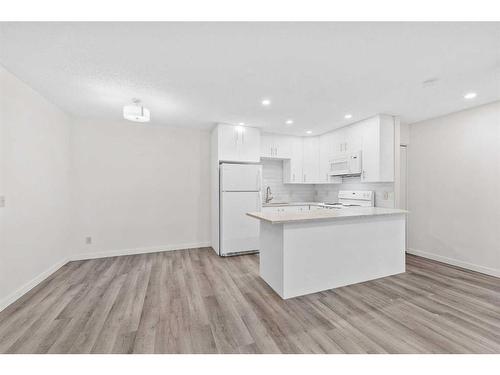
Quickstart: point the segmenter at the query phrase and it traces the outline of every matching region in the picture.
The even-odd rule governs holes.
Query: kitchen
[[[385,204],[394,207],[395,202],[375,201],[375,191],[351,191],[339,190],[337,202],[271,202],[274,198],[265,178],[268,161],[279,161],[282,165],[282,185],[304,185],[312,197],[315,185],[342,185],[344,178],[356,178],[361,190],[364,183],[389,183],[394,187],[395,181],[395,139],[399,139],[399,122],[396,116],[379,115],[318,136],[297,137],[277,134],[261,133],[257,129],[236,125],[220,124],[212,130],[213,194],[213,236],[214,250],[220,257],[260,252],[260,275],[283,298],[288,298],[405,272],[405,211],[393,208],[381,208]],[[344,219],[340,228],[334,225],[325,227],[325,220],[340,218],[354,220],[352,234],[346,237],[341,234],[349,232]],[[302,227],[295,240],[285,240],[284,232],[293,237],[292,228],[308,223],[312,228],[310,235]],[[306,241],[294,251],[290,245]],[[323,225],[319,233],[314,228],[319,221]],[[385,241],[373,236],[381,232]],[[392,192],[385,192],[384,196],[395,196]],[[322,265],[329,266],[321,272]],[[305,246],[311,248],[304,252]]]

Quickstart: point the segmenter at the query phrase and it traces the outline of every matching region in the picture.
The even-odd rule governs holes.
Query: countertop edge
[[[274,220],[267,218],[263,217],[257,212],[252,212],[246,213],[247,216],[273,224],[299,223],[315,221],[338,220],[347,219],[369,217],[383,216],[400,215],[406,215],[410,211],[397,209],[397,212],[364,213],[341,216],[332,216],[320,217],[304,218],[292,219]]]

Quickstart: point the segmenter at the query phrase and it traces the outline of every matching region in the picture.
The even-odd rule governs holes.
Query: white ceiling
[[[500,99],[500,23],[204,23],[0,23],[0,63],[65,111],[76,116],[105,119],[121,119],[123,106],[138,96],[151,111],[152,124],[206,128],[212,127],[215,122],[244,123],[273,131],[304,135],[306,128],[317,134],[380,113],[400,114],[402,121],[410,123]],[[475,90],[479,97],[467,102],[462,95]],[[422,81],[438,77],[437,83],[424,88]],[[272,105],[265,109],[260,103],[262,97],[271,99]],[[292,126],[284,125],[288,118],[295,120]],[[353,119],[344,120],[345,113],[352,113]]]

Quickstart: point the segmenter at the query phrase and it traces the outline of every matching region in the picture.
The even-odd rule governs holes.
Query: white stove
[[[324,205],[325,208],[332,208],[355,207],[374,207],[374,200],[375,196],[374,191],[339,191],[338,196],[338,202],[332,203],[325,202]]]

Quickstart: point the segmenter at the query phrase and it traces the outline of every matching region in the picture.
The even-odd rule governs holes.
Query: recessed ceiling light
[[[346,119],[351,119],[352,118],[352,114],[347,114],[343,117]]]
[[[308,134],[312,134],[312,131],[311,130],[307,130],[306,133]]]
[[[470,92],[464,95],[465,100],[466,99],[473,99],[477,97],[477,93],[475,92]]]
[[[265,106],[269,106],[271,103],[272,102],[268,99],[263,99],[261,102],[262,105]]]
[[[284,122],[288,125],[294,124],[292,123],[295,122],[291,119],[289,119]]]
[[[243,126],[246,124],[243,122],[241,122],[237,125]]]

